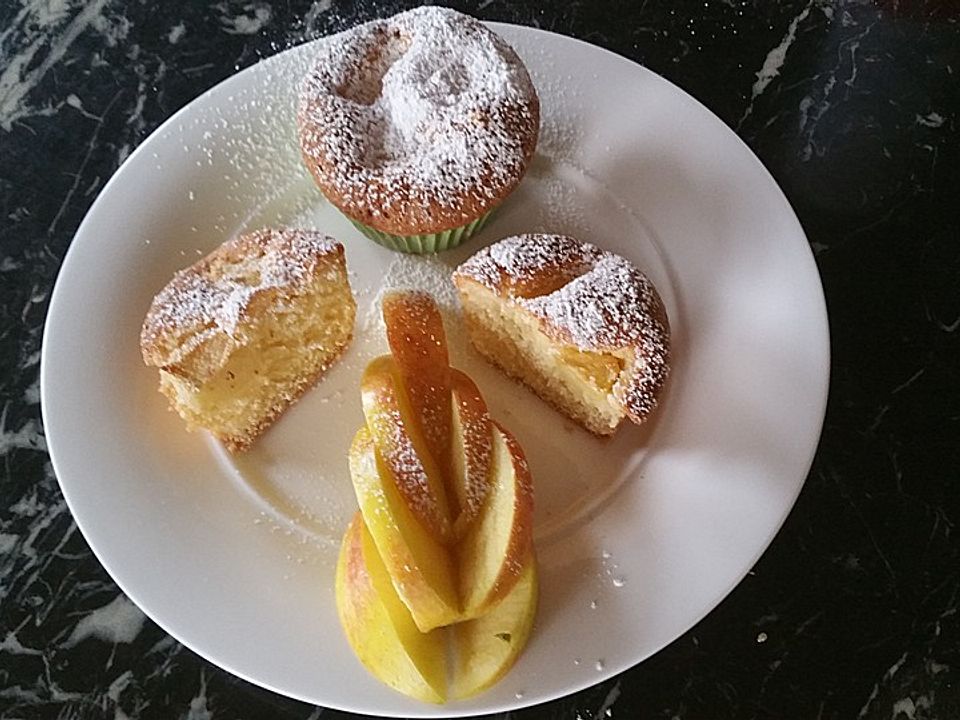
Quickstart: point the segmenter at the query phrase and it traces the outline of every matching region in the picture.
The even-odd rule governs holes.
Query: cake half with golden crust
[[[356,307],[349,284],[342,245],[320,232],[292,229],[264,229],[229,240],[195,264],[177,273],[154,299],[141,329],[141,352],[146,364],[160,369],[160,389],[190,428],[206,428],[233,452],[245,450],[285,410],[308,389],[341,354],[351,341]]]
[[[640,425],[656,407],[670,368],[670,331],[664,304],[650,280],[625,258],[563,235],[530,234],[507,238],[476,253],[457,269],[454,276],[473,346],[492,363],[524,383],[586,429],[598,435],[611,435],[625,417]]]

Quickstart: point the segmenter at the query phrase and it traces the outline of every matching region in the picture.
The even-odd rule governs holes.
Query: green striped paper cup
[[[395,251],[413,254],[433,254],[456,247],[482,229],[494,211],[490,210],[479,218],[465,225],[438,233],[401,236],[383,232],[351,219],[352,224],[366,237],[383,246]]]

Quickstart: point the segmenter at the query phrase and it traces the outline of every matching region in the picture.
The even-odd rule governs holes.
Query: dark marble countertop
[[[517,718],[960,718],[960,362],[960,136],[960,14],[951,2],[835,0],[556,3],[485,1],[463,2],[459,8],[484,18],[533,25],[587,40],[634,59],[691,93],[738,132],[780,183],[806,230],[823,279],[831,323],[832,373],[830,399],[820,448],[803,492],[781,532],[747,578],[704,620],[651,659],[614,679],[565,699],[515,713]],[[0,665],[0,718],[338,718],[346,715],[285,699],[229,675],[173,641],[123,596],[89,550],[66,508],[47,455],[39,404],[39,356],[49,293],[74,231],[107,179],[142,140],[173,112],[231,73],[294,44],[406,6],[403,2],[119,2],[115,0],[26,0],[0,3]]]

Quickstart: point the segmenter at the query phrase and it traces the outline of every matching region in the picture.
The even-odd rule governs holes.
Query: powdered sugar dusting
[[[389,443],[377,445],[377,449],[383,454],[388,466],[396,472],[398,484],[403,488],[405,497],[413,500],[419,505],[429,506],[430,515],[435,510],[425,468],[416,451],[409,432],[399,411],[395,410],[392,413],[392,422],[387,425],[391,439]]]
[[[564,329],[573,344],[582,349],[606,349],[641,341],[647,329],[645,319],[653,316],[655,303],[652,286],[643,274],[622,257],[603,252],[590,268],[577,268],[583,273],[556,291],[544,296],[520,300],[529,310]]]
[[[303,230],[275,230],[265,229],[230,240],[190,267],[178,272],[154,299],[143,326],[141,340],[146,363],[161,366],[178,363],[204,342],[218,334],[224,334],[233,339],[254,297],[267,290],[287,288],[293,290],[309,281],[316,272],[318,263],[329,254],[342,251],[340,244],[322,233]]]
[[[564,165],[561,160],[543,164],[548,166],[544,174],[532,178],[529,172],[521,188],[533,205],[529,214],[529,223],[525,229],[530,232],[565,232],[578,237],[596,230],[589,219],[588,204],[589,200],[577,186],[576,181],[563,175],[577,172],[575,166],[569,163]]]
[[[431,296],[439,308],[443,320],[450,355],[455,364],[459,355],[467,345],[456,289],[451,278],[451,268],[436,257],[398,254],[392,260],[379,284],[379,288],[365,311],[359,324],[362,335],[380,339],[385,338],[386,332],[382,314],[382,301],[384,296],[392,291],[413,289],[425,292]],[[385,345],[385,341],[380,340],[380,349]]]
[[[463,441],[465,449],[467,471],[465,475],[466,481],[463,488],[463,502],[464,506],[460,511],[470,517],[477,516],[488,493],[489,485],[487,481],[491,457],[489,439],[491,433],[489,423],[485,424],[472,424],[465,427],[464,437]]]
[[[562,330],[578,348],[605,350],[629,345],[635,347],[635,358],[626,383],[621,378],[614,390],[634,418],[643,418],[656,406],[658,394],[668,372],[669,332],[659,318],[662,313],[659,299],[651,283],[643,274],[622,257],[606,252],[594,267],[555,292],[542,297],[522,301],[531,311]]]
[[[516,295],[530,295],[524,288],[548,271],[554,273],[563,271],[571,278],[584,272],[602,256],[602,251],[592,245],[579,242],[569,237],[557,235],[523,235],[504,239],[475,254],[460,267],[457,272],[469,276],[494,289],[506,281],[511,287]]]
[[[456,274],[478,282],[541,319],[545,331],[581,350],[601,352],[633,351],[634,358],[613,390],[633,417],[642,418],[655,407],[658,394],[669,371],[669,331],[662,303],[653,285],[642,272],[622,257],[566,236],[538,234],[507,238],[479,252],[458,268]]]
[[[403,392],[395,375],[389,385],[383,388],[385,396],[374,401],[380,410],[371,413],[367,410],[366,419],[372,441],[371,450],[375,449],[383,463],[393,485],[403,497],[405,503],[423,525],[442,532],[446,522],[441,511],[438,499],[433,492],[426,467],[417,450],[411,431],[411,425],[415,420],[403,415],[397,394]],[[364,404],[366,410],[368,401],[365,395]]]
[[[472,18],[442,7],[421,7],[384,20],[377,20],[320,41],[315,67],[301,88],[301,144],[321,185],[336,187],[342,202],[359,207],[375,217],[422,213],[432,207],[439,214],[469,217],[463,206],[487,207],[520,181],[532,153],[539,127],[539,104],[527,71],[511,48],[490,30]]]

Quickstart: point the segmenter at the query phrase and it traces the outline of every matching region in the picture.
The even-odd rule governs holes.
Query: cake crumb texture
[[[264,229],[229,240],[193,266],[179,271],[154,299],[141,331],[141,351],[146,364],[160,369],[160,389],[191,429],[199,427],[209,430],[233,452],[244,450],[285,410],[320,378],[326,369],[342,354],[352,337],[356,307],[347,275],[343,246],[323,233],[294,229]]]
[[[651,281],[625,258],[562,235],[531,234],[507,238],[479,251],[458,268],[454,276],[474,347],[488,360],[533,389],[539,395],[595,434],[608,435],[615,431],[625,416],[640,424],[654,411],[669,373],[670,343],[669,324],[664,306]]]

